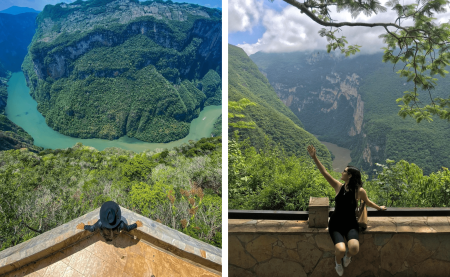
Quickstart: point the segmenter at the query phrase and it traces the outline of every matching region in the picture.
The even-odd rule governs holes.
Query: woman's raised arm
[[[309,154],[313,159],[317,167],[321,173],[330,185],[335,189],[337,195],[342,185],[339,181],[335,179],[328,173],[326,169],[321,163],[317,157],[316,154],[316,150],[313,145],[311,145],[307,147],[307,149]]]

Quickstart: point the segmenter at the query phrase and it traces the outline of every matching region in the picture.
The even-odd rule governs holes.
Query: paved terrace
[[[121,207],[122,219],[130,225],[140,219],[145,225],[129,232],[123,232],[112,242],[106,242],[100,234],[76,229],[76,225],[81,222],[93,225],[99,218],[99,208],[79,218],[42,234],[30,240],[0,252],[0,276],[62,276],[66,277],[85,276],[119,276],[123,277],[140,276],[158,277],[163,276],[221,276],[222,253],[221,249],[197,240],[157,222]]]
[[[297,276],[306,277],[329,276],[338,276],[335,270],[334,245],[328,233],[328,228],[309,228],[307,220],[269,220],[229,219],[229,276]],[[450,276],[450,216],[428,217],[424,216],[412,217],[369,217],[368,229],[360,234],[360,251],[352,260],[351,264],[344,271],[344,276],[352,276],[365,277],[372,276],[389,277]]]

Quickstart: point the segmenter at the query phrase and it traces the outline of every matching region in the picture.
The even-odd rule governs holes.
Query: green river
[[[352,150],[341,147],[340,147],[335,144],[327,142],[321,141],[320,142],[326,146],[328,150],[332,152],[335,157],[332,163],[333,170],[340,173],[351,163],[351,159],[350,155],[351,151]],[[317,135],[313,135],[316,137],[317,139]]]
[[[22,128],[33,137],[35,145],[52,149],[63,149],[71,147],[80,142],[84,145],[93,147],[100,151],[110,147],[116,147],[137,152],[141,152],[145,150],[153,150],[159,148],[165,148],[169,149],[178,146],[191,140],[198,140],[204,137],[209,137],[213,129],[214,122],[222,113],[222,106],[211,106],[205,107],[198,117],[191,122],[190,131],[188,136],[179,140],[167,143],[149,143],[125,136],[116,140],[92,139],[83,139],[66,136],[55,131],[46,125],[45,118],[37,111],[37,102],[29,95],[29,89],[26,85],[25,78],[22,72],[13,73],[8,83],[8,96],[6,110],[7,117],[13,122]]]

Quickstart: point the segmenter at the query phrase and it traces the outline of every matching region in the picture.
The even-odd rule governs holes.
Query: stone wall
[[[306,221],[245,220],[229,220],[229,276],[272,276],[297,276],[301,277],[338,276],[335,269],[334,245],[328,233],[328,229],[309,228]],[[344,269],[344,276],[366,277],[371,276],[387,277],[392,276],[400,277],[439,276],[450,276],[450,226],[448,217],[413,217],[408,218],[369,218],[369,225],[367,230],[360,234],[360,250],[348,267]]]

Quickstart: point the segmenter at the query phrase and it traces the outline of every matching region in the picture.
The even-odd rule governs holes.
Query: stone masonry
[[[334,245],[328,233],[328,228],[308,228],[308,221],[264,220],[233,220],[229,219],[229,277],[238,276],[242,277],[255,276],[263,277],[288,276],[310,277],[327,276],[338,276],[335,270],[335,264]],[[360,233],[360,250],[348,267],[344,269],[344,276],[367,277],[371,276],[388,277],[450,276],[450,217],[390,217],[382,218],[370,217],[367,231]]]

